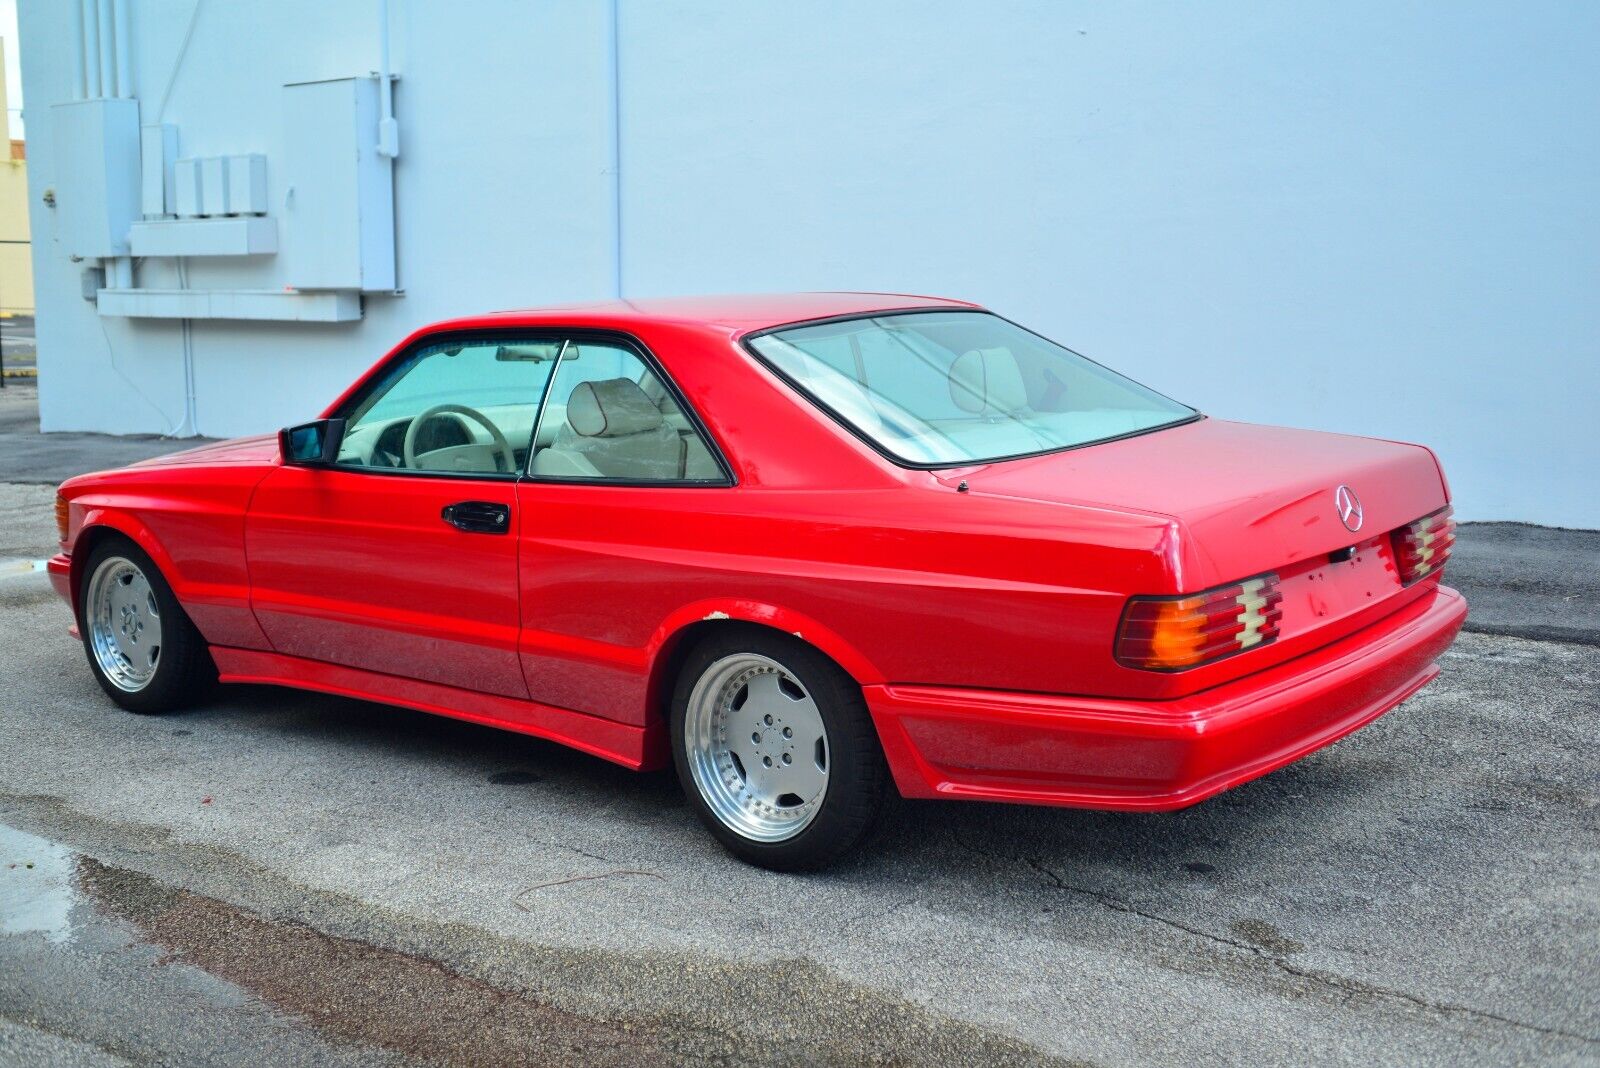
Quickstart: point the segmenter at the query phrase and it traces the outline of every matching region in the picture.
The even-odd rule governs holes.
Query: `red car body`
[[[504,313],[435,324],[407,339],[361,380],[433,334],[532,327],[624,334],[652,354],[685,395],[733,473],[731,486],[567,485],[531,477],[475,483],[470,495],[511,507],[512,538],[474,538],[440,521],[441,508],[464,497],[461,479],[284,465],[273,436],[225,442],[66,482],[66,538],[48,568],[62,597],[78,597],[77,563],[100,532],[119,530],[149,553],[210,647],[222,681],[276,683],[408,706],[552,739],[635,769],[669,762],[664,713],[677,655],[691,636],[733,620],[775,628],[816,646],[859,682],[901,794],[1137,810],[1179,808],[1286,764],[1370,722],[1427,683],[1466,615],[1465,601],[1433,574],[1407,585],[1397,571],[1393,532],[1448,505],[1448,488],[1432,453],[1418,445],[1204,419],[1150,433],[1028,458],[934,471],[896,465],[816,407],[741,345],[748,334],[782,324],[891,309],[972,308],[960,302],[884,295],[816,294],[625,303]],[[1284,597],[1278,640],[1187,671],[1155,672],[1119,663],[1113,644],[1130,597],[1189,593],[1275,571]],[[1365,523],[1351,535],[1333,502],[1341,484],[1359,492]]]

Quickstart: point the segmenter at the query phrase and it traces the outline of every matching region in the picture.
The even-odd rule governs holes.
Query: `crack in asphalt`
[[[1222,946],[1244,951],[1288,976],[1328,987],[1342,993],[1341,1006],[1360,996],[1397,1000],[1438,1015],[1457,1015],[1539,1034],[1599,1045],[1599,1037],[1531,1023],[1469,1006],[1436,1001],[1403,991],[1348,978],[1323,971],[1299,967],[1256,944],[1218,934],[1159,913],[1143,909],[1110,892],[1074,885],[1036,858],[1010,855],[982,849],[954,835],[957,845],[979,856],[1022,863],[1049,880],[1048,887],[1082,896],[1110,909],[1140,918]]]
[[[523,890],[513,901],[515,907],[523,911],[530,911],[521,899],[533,891],[578,883],[617,877],[645,877],[661,881],[665,881],[662,875],[655,872],[636,869],[616,869],[598,873],[572,876],[547,881],[532,885]]]
[[[1074,885],[1037,859],[983,849],[954,834],[953,838],[958,846],[978,856],[1024,864],[1047,879],[1049,888],[1073,893],[1110,909],[1170,928],[1215,944],[1247,952],[1255,958],[1288,976],[1321,985],[1340,992],[1342,1007],[1359,996],[1397,1000],[1438,1015],[1458,1015],[1539,1034],[1599,1045],[1600,1037],[1535,1024],[1468,1006],[1435,1001],[1416,995],[1318,970],[1302,968],[1250,942],[1225,936],[1137,906],[1125,899],[1107,891]]]

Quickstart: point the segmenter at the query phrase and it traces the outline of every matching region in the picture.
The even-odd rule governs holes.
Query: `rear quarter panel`
[[[663,488],[526,483],[521,486],[523,658],[532,696],[547,703],[642,724],[650,714],[646,682],[661,653],[687,625],[726,618],[747,620],[791,632],[827,652],[862,683],[904,682],[1056,692],[1090,692],[1110,684],[1110,639],[1128,591],[1162,582],[1170,522],[1111,511],[968,499],[950,489],[909,486],[854,491]]]

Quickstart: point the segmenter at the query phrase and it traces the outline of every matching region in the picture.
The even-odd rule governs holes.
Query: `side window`
[[[527,462],[540,400],[556,365],[560,341],[468,339],[423,345],[399,361],[371,392],[346,413],[347,425],[338,463],[352,467],[431,471],[514,477]]]
[[[531,470],[536,477],[628,481],[721,482],[725,476],[709,448],[662,381],[634,351],[620,345],[601,342],[573,341],[561,351],[549,398],[537,431]]]

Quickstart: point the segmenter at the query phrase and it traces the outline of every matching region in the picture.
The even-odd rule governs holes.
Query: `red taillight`
[[[1268,574],[1228,586],[1180,597],[1138,597],[1131,599],[1123,616],[1115,648],[1116,659],[1127,666],[1152,670],[1174,671],[1192,667],[1273,641],[1279,633],[1282,597],[1276,574]]]
[[[1437,574],[1449,558],[1454,542],[1453,508],[1447,506],[1440,511],[1392,532],[1393,543],[1399,575],[1404,585],[1410,585],[1430,575]]]

